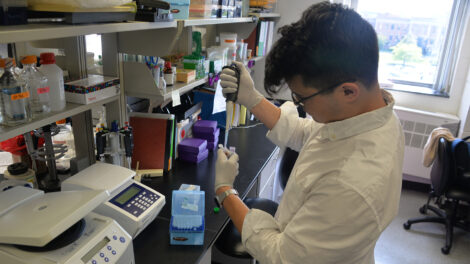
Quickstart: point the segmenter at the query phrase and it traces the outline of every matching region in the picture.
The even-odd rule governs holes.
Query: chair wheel
[[[419,208],[419,212],[422,214],[426,214],[427,212],[427,206],[425,205]]]
[[[411,226],[412,225],[408,222],[406,222],[403,224],[403,228],[406,230],[409,230]]]
[[[441,248],[441,252],[446,255],[448,255],[450,251],[450,247],[446,246]]]

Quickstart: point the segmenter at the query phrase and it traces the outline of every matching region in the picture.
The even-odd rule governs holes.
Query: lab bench
[[[168,175],[142,182],[166,196],[166,204],[155,220],[134,240],[135,264],[156,263],[199,263],[212,246],[229,220],[228,216],[223,209],[218,213],[214,213],[214,187],[216,152],[211,152],[207,159],[197,164],[176,160],[173,168]],[[236,151],[239,156],[239,174],[234,183],[234,188],[238,190],[241,198],[256,196],[258,192],[258,178],[265,167],[277,152],[277,147],[266,138],[267,129],[263,124],[248,128],[238,128],[230,130],[228,145],[236,147]],[[169,238],[169,226],[171,214],[171,197],[172,191],[178,189],[182,183],[199,185],[205,193],[205,229],[203,246],[180,246],[170,245]]]

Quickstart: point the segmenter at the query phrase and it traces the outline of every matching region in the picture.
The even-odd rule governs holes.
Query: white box
[[[88,104],[93,103],[97,101],[111,97],[120,93],[120,89],[118,84],[113,86],[109,87],[96,91],[84,94],[68,92],[66,90],[65,94],[65,98],[67,102],[81,104]]]

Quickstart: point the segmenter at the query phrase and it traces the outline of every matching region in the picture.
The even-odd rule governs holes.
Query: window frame
[[[465,23],[469,15],[469,10],[470,0],[454,0],[452,6],[451,14],[450,14],[444,42],[440,51],[438,60],[439,62],[436,72],[437,74],[434,82],[430,85],[427,83],[420,83],[403,80],[392,80],[393,86],[392,88],[387,85],[380,85],[385,89],[395,91],[414,93],[417,94],[430,95],[449,98],[449,96],[460,53],[465,32]],[[343,3],[357,11],[358,4],[360,0],[332,0],[331,2]]]

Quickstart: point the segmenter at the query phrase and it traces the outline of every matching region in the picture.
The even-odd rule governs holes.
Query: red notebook
[[[136,168],[138,161],[139,163],[139,169],[163,169],[164,172],[170,170],[173,157],[173,132],[174,115],[164,114],[157,114],[135,113],[130,113],[130,125],[133,129],[134,143],[134,147],[132,159],[132,168]]]

